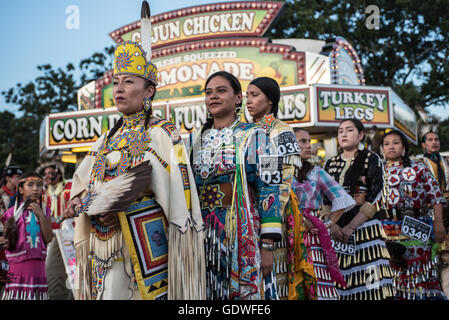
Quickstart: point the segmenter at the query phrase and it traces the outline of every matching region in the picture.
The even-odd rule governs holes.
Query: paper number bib
[[[282,158],[277,156],[271,155],[263,155],[265,156],[260,156],[259,161],[259,175],[262,181],[270,185],[278,185],[282,183]]]
[[[420,221],[409,216],[405,216],[403,221],[402,224],[401,230],[402,234],[403,234],[409,237],[425,243],[429,240],[432,227],[429,225]]]
[[[336,253],[344,254],[349,255],[355,255],[356,244],[355,243],[355,238],[352,234],[349,238],[347,243],[340,242],[333,239],[331,239],[332,245]]]

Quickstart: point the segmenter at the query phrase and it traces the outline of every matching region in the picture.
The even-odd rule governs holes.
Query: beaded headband
[[[19,182],[20,183],[29,181],[36,182],[42,182],[42,179],[39,177],[31,176],[33,177],[28,177],[20,179]]]

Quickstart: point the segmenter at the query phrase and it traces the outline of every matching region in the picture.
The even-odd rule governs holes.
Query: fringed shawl
[[[149,183],[148,191],[154,194],[154,199],[162,208],[169,224],[168,237],[168,299],[205,299],[206,292],[205,288],[204,229],[196,187],[190,166],[187,162],[186,150],[176,129],[171,122],[161,120],[148,129],[151,141],[142,161],[150,160],[153,169]],[[90,219],[87,215],[83,214],[75,219],[75,247],[77,255],[77,299],[91,299],[91,268],[88,257],[89,253]],[[80,164],[74,175],[70,198],[81,195],[87,191],[96,153],[108,133],[106,133],[96,141],[85,158]]]

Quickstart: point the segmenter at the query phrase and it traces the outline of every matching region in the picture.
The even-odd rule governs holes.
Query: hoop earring
[[[235,107],[235,111],[234,109],[236,115],[239,115],[242,109],[242,107],[240,106]]]
[[[362,151],[362,149],[363,151],[365,147],[364,144],[360,142],[358,145],[358,150]]]
[[[143,101],[143,107],[145,111],[145,112],[149,112],[151,110],[152,106],[152,102],[150,98],[144,98]]]
[[[208,110],[207,112],[206,110],[206,116],[207,120],[212,120],[213,118],[213,117]]]

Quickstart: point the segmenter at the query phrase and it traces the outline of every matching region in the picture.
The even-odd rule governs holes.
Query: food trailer
[[[307,129],[311,135],[315,156],[312,162],[321,163],[337,153],[336,128],[342,119],[353,117],[360,119],[367,128],[374,131],[374,135],[395,128],[403,132],[412,143],[417,144],[417,116],[390,87],[366,86],[360,59],[351,44],[340,36],[325,41],[309,39],[270,39],[266,35],[277,19],[281,19],[284,2],[268,1],[241,1],[188,7],[152,16],[152,61],[158,68],[159,84],[153,102],[153,114],[171,121],[175,124],[188,147],[190,146],[189,135],[192,131],[201,127],[206,121],[206,111],[203,88],[207,77],[216,71],[223,70],[233,73],[240,81],[244,93],[251,79],[261,76],[272,77],[280,84],[281,94],[278,117],[293,127],[301,127]],[[94,141],[103,133],[112,127],[120,117],[112,96],[112,70],[107,72],[100,78],[88,83],[78,91],[78,111],[50,114],[44,120],[41,127],[41,155],[54,150],[60,150],[62,161],[76,163],[82,159]],[[135,21],[110,33],[111,37],[116,44],[126,40],[140,41],[140,21]],[[247,121],[251,118],[245,108],[243,100],[242,120]]]

